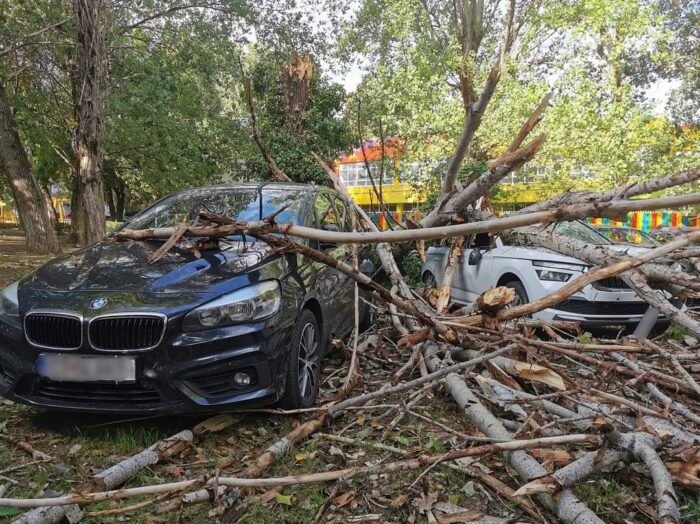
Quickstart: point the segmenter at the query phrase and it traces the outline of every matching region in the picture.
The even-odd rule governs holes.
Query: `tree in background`
[[[105,203],[103,191],[103,164],[108,88],[108,53],[105,34],[107,15],[105,2],[101,0],[73,0],[73,21],[76,33],[76,44],[73,70],[71,76],[71,89],[75,118],[75,128],[72,140],[72,147],[77,161],[72,186],[72,229],[78,242],[85,245],[101,240],[105,234]]]
[[[331,165],[341,152],[348,149],[353,141],[349,127],[341,117],[345,96],[342,86],[330,82],[322,76],[320,69],[313,64],[313,58],[292,53],[257,49],[248,55],[251,83],[259,131],[272,157],[283,172],[296,182],[306,182],[325,183],[327,176],[309,153],[313,150]],[[248,168],[262,178],[271,179],[270,167],[261,159],[253,157]]]
[[[545,188],[584,187],[588,184],[607,187],[677,170],[697,163],[698,136],[691,127],[683,127],[663,115],[657,114],[645,94],[659,78],[684,78],[682,86],[694,82],[698,76],[673,64],[691,64],[698,48],[692,37],[679,42],[697,16],[697,2],[683,3],[649,0],[578,1],[574,2],[516,0],[509,53],[504,56],[496,84],[489,81],[498,52],[509,47],[501,38],[513,1],[458,2],[406,0],[392,2],[365,0],[344,34],[341,48],[345,56],[367,64],[368,72],[354,96],[381,109],[386,129],[405,140],[405,158],[434,165],[451,154],[464,124],[464,103],[492,88],[490,104],[477,124],[465,162],[486,161],[502,155],[520,126],[547,91],[552,90],[551,104],[538,129],[547,133],[547,139],[529,167],[538,173],[536,178]],[[416,185],[437,181],[440,176],[430,170]],[[682,99],[687,107],[698,97]]]
[[[4,86],[0,85],[0,167],[4,171],[20,216],[21,224],[25,230],[27,242],[27,251],[34,254],[61,253],[61,248],[54,231],[44,195],[38,183],[31,165],[21,142],[14,120],[11,107],[6,94]]]

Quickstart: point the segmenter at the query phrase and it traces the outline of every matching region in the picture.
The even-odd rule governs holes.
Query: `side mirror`
[[[482,254],[479,248],[474,248],[470,253],[468,259],[468,265],[478,265],[482,257]]]

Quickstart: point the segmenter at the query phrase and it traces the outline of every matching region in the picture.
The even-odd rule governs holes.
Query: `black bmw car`
[[[290,408],[308,407],[314,403],[319,387],[320,361],[332,337],[343,337],[353,328],[354,283],[341,272],[300,255],[273,252],[267,244],[249,235],[222,238],[214,249],[192,249],[186,240],[153,265],[147,258],[163,244],[162,240],[120,242],[110,238],[54,260],[4,290],[0,296],[0,394],[14,401],[47,408],[100,413],[180,413],[256,406],[278,402]],[[138,230],[196,221],[203,209],[240,220],[257,220],[283,208],[276,220],[336,231],[351,230],[350,210],[336,193],[327,188],[293,184],[266,183],[229,185],[189,190],[163,198],[132,218],[124,227]],[[351,257],[348,246],[310,243],[338,258]]]

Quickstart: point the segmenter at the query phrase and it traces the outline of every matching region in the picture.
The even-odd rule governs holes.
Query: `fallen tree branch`
[[[700,192],[690,194],[644,200],[616,200],[601,205],[595,204],[583,204],[566,208],[468,223],[430,228],[403,230],[393,230],[369,232],[334,232],[291,224],[276,224],[264,220],[247,222],[236,221],[232,224],[220,226],[190,226],[184,236],[219,238],[237,234],[245,234],[276,233],[325,242],[346,243],[368,243],[413,242],[419,240],[430,240],[462,236],[480,233],[497,232],[529,225],[542,224],[579,219],[591,216],[618,217],[631,211],[648,210],[686,206],[700,203]],[[116,240],[143,240],[155,238],[168,239],[175,231],[172,227],[138,230],[123,229],[117,232],[115,236]]]
[[[501,452],[507,452],[558,445],[575,444],[599,444],[599,436],[589,434],[574,434],[561,436],[522,440],[511,440],[467,448],[437,455],[422,455],[417,458],[373,466],[360,466],[339,470],[282,477],[260,478],[226,477],[211,478],[205,484],[212,487],[215,483],[221,486],[244,488],[270,487],[325,482],[362,475],[386,474],[417,469],[436,463],[456,460],[462,458]],[[185,489],[204,482],[204,478],[154,485],[98,492],[86,492],[52,498],[18,499],[0,498],[0,506],[32,508],[50,506],[62,506],[76,504],[82,505],[107,500],[115,500],[148,494],[156,494]]]
[[[185,430],[160,441],[139,453],[112,466],[97,474],[87,481],[74,488],[73,493],[62,497],[58,497],[54,500],[69,500],[76,497],[80,498],[84,492],[111,490],[122,484],[143,468],[184,452],[191,444],[193,440],[193,435],[191,431]],[[37,508],[22,515],[15,520],[13,524],[55,524],[70,516],[71,521],[81,514],[80,508],[72,502],[51,504],[50,501],[55,499],[43,499],[49,503],[37,505],[17,506],[18,507],[32,507]]]
[[[481,403],[471,391],[464,380],[457,373],[450,373],[446,378],[446,389],[465,413],[471,422],[477,426],[486,436],[504,439],[512,439],[512,435],[503,426]],[[563,490],[557,500],[545,495],[538,497],[545,505],[555,511],[558,517],[565,523],[579,524],[588,523],[602,524],[603,522],[568,490]],[[549,474],[535,459],[523,451],[516,451],[506,455],[506,459],[525,481]],[[440,369],[441,361],[433,354],[428,353],[428,343],[424,351],[429,369],[434,371]]]

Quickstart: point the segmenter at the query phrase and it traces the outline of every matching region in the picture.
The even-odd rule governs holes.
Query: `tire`
[[[290,344],[284,393],[279,403],[280,406],[290,409],[308,408],[314,405],[318,393],[320,381],[320,364],[322,348],[320,330],[315,316],[309,309],[303,309],[297,321]]]
[[[512,307],[530,302],[525,288],[519,280],[514,280],[505,283],[504,286],[511,288],[515,290],[516,297],[514,301],[508,307]]]
[[[427,271],[422,276],[422,281],[429,287],[437,287],[437,283],[435,277],[431,272]]]

